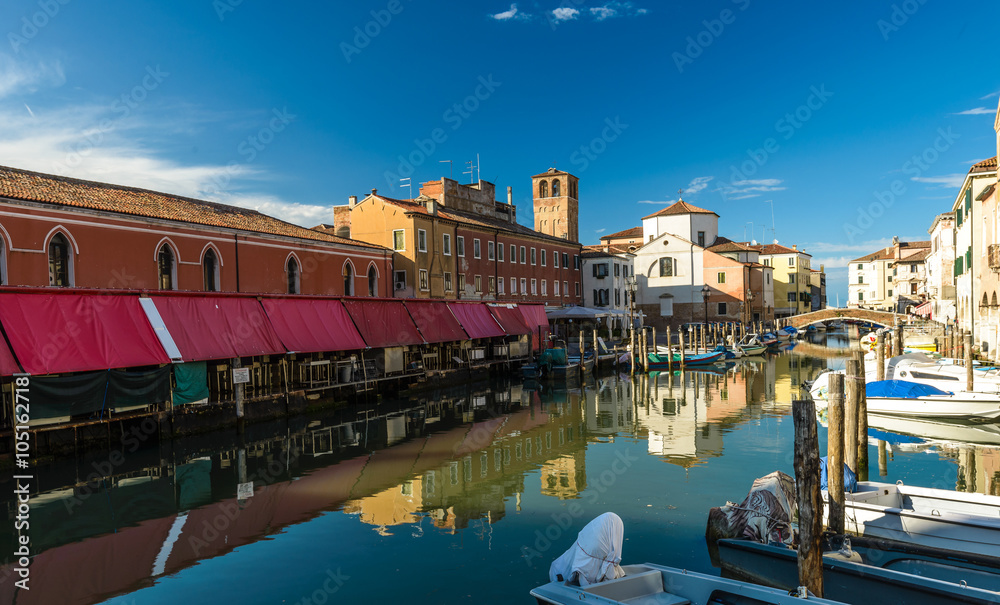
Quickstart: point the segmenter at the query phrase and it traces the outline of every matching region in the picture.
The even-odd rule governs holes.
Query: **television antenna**
[[[451,160],[440,160],[439,163],[448,163],[449,165],[449,178],[453,180],[453,161]]]
[[[409,199],[413,199],[412,192],[412,186],[410,176],[405,178],[399,179],[401,183],[400,188],[407,187],[409,188]]]

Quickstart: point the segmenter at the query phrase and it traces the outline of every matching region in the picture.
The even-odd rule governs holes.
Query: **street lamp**
[[[704,306],[704,323],[707,330],[707,317],[708,313],[707,311],[709,298],[711,293],[711,289],[706,285],[702,286],[701,293],[703,298]]]
[[[637,289],[637,282],[634,275],[630,275],[625,278],[626,290],[629,296],[629,316],[630,322],[629,327],[630,331],[634,329],[634,320],[635,296]]]
[[[749,324],[752,320],[752,303],[754,296],[752,291],[748,288],[746,292],[747,314],[746,313],[745,323]]]

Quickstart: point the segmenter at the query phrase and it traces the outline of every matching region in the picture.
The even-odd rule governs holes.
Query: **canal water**
[[[744,498],[753,480],[777,469],[793,475],[791,401],[801,398],[800,387],[827,367],[842,364],[836,357],[814,357],[819,348],[806,345],[765,358],[738,361],[717,372],[658,373],[647,377],[603,376],[574,388],[529,388],[518,383],[479,383],[406,398],[338,409],[319,415],[248,427],[244,436],[229,432],[158,444],[139,431],[116,440],[116,450],[39,466],[31,504],[31,535],[35,551],[29,591],[16,590],[10,565],[0,568],[0,603],[383,603],[527,603],[529,589],[546,581],[549,563],[571,545],[579,528],[606,510],[619,514],[625,523],[624,562],[653,562],[714,574],[704,537],[708,509]],[[994,494],[1000,465],[1000,428],[996,425],[941,425],[888,421],[872,423],[886,445],[871,440],[871,478]],[[7,498],[0,538],[0,552],[13,553],[15,504]],[[10,498],[14,484],[0,483],[0,497]]]

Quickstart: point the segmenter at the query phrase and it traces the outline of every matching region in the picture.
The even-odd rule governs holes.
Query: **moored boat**
[[[964,391],[955,393],[946,392],[929,385],[899,380],[887,380],[866,383],[867,411],[875,414],[908,416],[925,418],[980,419],[993,419],[1000,418],[1000,395]],[[809,390],[811,395],[821,405],[825,405],[830,372],[824,372],[812,384]]]
[[[649,370],[663,370],[675,366],[679,368],[681,361],[681,357],[679,353],[674,353],[670,359],[666,354],[648,353],[648,362]],[[712,351],[714,352],[695,354],[684,354],[684,366],[708,365],[724,359],[725,352],[719,351]]]

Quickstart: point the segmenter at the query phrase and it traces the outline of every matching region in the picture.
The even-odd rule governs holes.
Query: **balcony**
[[[992,244],[988,246],[987,255],[989,268],[993,271],[1000,272],[1000,244]]]

